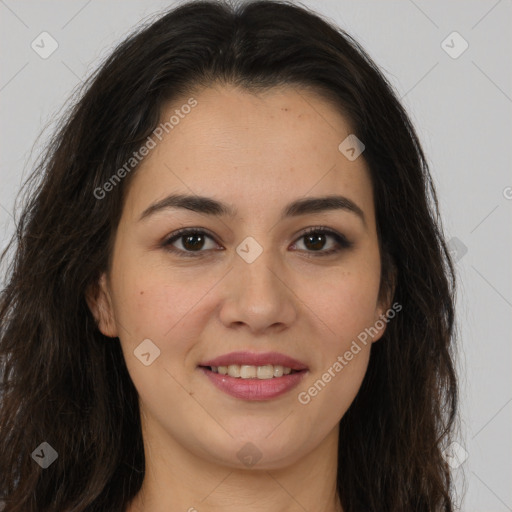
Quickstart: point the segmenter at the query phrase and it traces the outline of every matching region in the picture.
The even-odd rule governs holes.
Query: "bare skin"
[[[380,256],[370,175],[362,156],[351,162],[337,147],[351,132],[350,126],[331,104],[310,92],[291,88],[275,89],[258,96],[224,85],[195,93],[197,104],[147,156],[131,182],[116,236],[111,271],[100,279],[100,293],[87,299],[103,334],[119,338],[130,374],[139,394],[146,462],[144,486],[128,508],[129,512],[194,511],[342,512],[336,488],[338,424],[357,394],[367,369],[372,344],[382,336],[385,326],[338,371],[331,369],[364,329],[375,325],[391,304],[379,302]],[[216,356],[239,350],[258,352],[276,351],[301,361],[309,369],[298,387],[276,398],[260,401],[235,398],[216,388],[197,365]],[[238,210],[234,216],[215,216],[180,208],[162,209],[139,220],[146,208],[171,194],[207,196]],[[281,211],[293,200],[336,195],[344,196],[360,208],[365,219],[346,208],[325,210],[281,219]],[[187,244],[185,235],[171,243],[177,252],[172,254],[162,243],[183,226],[209,232]],[[160,355],[146,367],[133,352],[147,338],[160,350]],[[263,249],[260,255],[249,264],[235,249],[249,236]],[[329,232],[311,242],[303,230],[323,226],[346,237],[352,247],[341,247]],[[260,459],[250,467],[239,453],[247,445]],[[331,367],[330,380],[319,392],[307,392]],[[161,119],[167,119],[186,99],[168,106]],[[340,251],[324,256],[318,255],[338,246]]]

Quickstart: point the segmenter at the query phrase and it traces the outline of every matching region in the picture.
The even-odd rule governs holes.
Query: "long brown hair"
[[[26,199],[11,244],[14,249],[0,299],[1,406],[0,411],[0,496],[5,502],[5,512],[123,511],[140,489],[144,476],[144,456],[137,393],[128,373],[118,340],[101,335],[84,297],[107,267],[126,192],[136,168],[101,199],[96,193],[130,158],[157,126],[164,104],[196,88],[217,82],[235,84],[251,92],[280,85],[310,87],[332,101],[349,120],[357,137],[365,143],[364,157],[371,173],[382,262],[382,286],[385,290],[395,269],[395,300],[403,309],[389,324],[382,339],[372,347],[368,370],[358,394],[341,421],[338,461],[338,491],[345,511],[414,512],[453,511],[451,475],[441,453],[450,441],[456,418],[458,389],[454,366],[454,271],[442,230],[435,190],[418,137],[395,92],[369,56],[350,35],[304,7],[284,1],[262,0],[238,5],[209,1],[186,2],[140,29],[121,43],[84,85],[81,95],[70,109],[25,186]],[[49,469],[42,469],[31,455],[45,441],[59,454]]]

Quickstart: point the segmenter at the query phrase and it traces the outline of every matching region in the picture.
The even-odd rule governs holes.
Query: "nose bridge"
[[[274,251],[270,246],[269,237],[261,244],[252,237],[247,237],[244,241],[240,243],[236,250],[238,256],[235,265],[236,280],[240,287],[242,293],[251,295],[253,300],[258,300],[258,296],[267,301],[272,300],[282,293],[281,289],[283,285],[278,276],[277,268],[279,265]]]
[[[265,244],[270,244],[269,237],[262,237],[266,240],[261,244],[252,237],[246,237],[236,249],[237,254],[233,263],[233,269],[230,273],[229,296],[222,310],[222,319],[225,323],[242,322],[246,324],[253,330],[261,330],[271,325],[278,324],[287,324],[293,321],[295,310],[292,293],[284,283],[284,272],[275,251],[268,247],[264,247]]]

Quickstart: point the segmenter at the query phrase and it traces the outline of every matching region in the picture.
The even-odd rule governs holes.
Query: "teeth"
[[[257,367],[257,378],[260,379],[268,379],[273,378],[273,365],[264,365],[266,366],[261,366]]]
[[[243,379],[256,378],[257,374],[257,367],[248,365],[241,365],[240,368],[240,377]]]
[[[237,378],[241,376],[241,370],[239,365],[230,365],[228,368],[228,375],[232,377],[236,377]]]
[[[225,366],[211,367],[211,371],[223,375],[228,375],[235,378],[250,379],[259,378],[257,379],[265,380],[290,374],[292,370],[290,368],[279,365],[266,365],[262,366],[242,365],[231,365]]]
[[[284,369],[283,366],[281,366],[277,365],[273,367],[273,376],[276,377],[282,377],[284,373]]]

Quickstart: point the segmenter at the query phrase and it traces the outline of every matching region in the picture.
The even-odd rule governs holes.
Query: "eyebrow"
[[[140,221],[160,211],[173,208],[186,209],[202,214],[218,217],[226,216],[233,217],[237,215],[237,209],[229,205],[212,198],[194,195],[172,194],[161,200],[152,204],[144,210],[139,219]],[[366,221],[363,210],[354,202],[348,198],[340,195],[330,195],[322,197],[302,198],[289,203],[283,210],[281,214],[281,220],[286,218],[335,210],[342,210],[356,214],[366,227]]]

